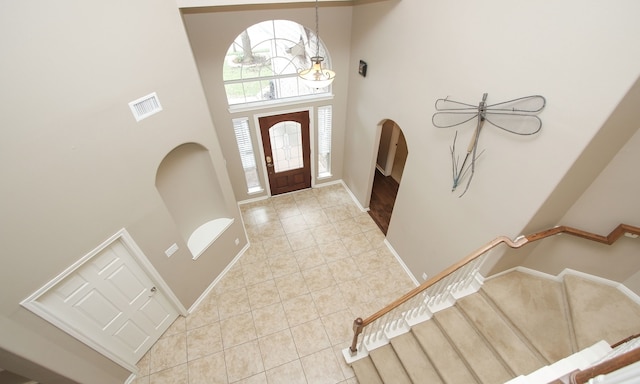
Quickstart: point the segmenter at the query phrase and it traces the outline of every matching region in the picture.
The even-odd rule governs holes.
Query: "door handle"
[[[273,167],[272,160],[271,156],[266,156],[267,167]]]
[[[154,285],[152,288],[150,288],[149,292],[148,297],[152,297],[157,291],[157,289]]]

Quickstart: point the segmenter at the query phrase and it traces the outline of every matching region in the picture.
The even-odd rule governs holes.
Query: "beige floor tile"
[[[247,291],[251,308],[253,310],[280,302],[281,298],[278,288],[275,281],[272,279],[257,284],[248,286]]]
[[[315,196],[306,199],[298,201],[297,202],[299,210],[301,211],[303,215],[307,212],[314,210],[318,210],[322,209],[322,207],[319,202]]]
[[[291,217],[285,218],[280,220],[285,233],[290,234],[302,231],[309,229],[307,223],[305,220],[303,215],[297,215]]]
[[[328,223],[316,226],[317,227],[312,228],[312,234],[317,244],[325,244],[334,242],[340,240],[340,234],[332,224],[329,221]]]
[[[247,287],[262,282],[273,279],[273,275],[269,266],[268,260],[265,255],[265,258],[261,260],[251,263],[242,264],[243,274],[245,282]]]
[[[267,377],[265,372],[262,372],[257,374],[241,380],[237,381],[231,384],[268,384]]]
[[[341,205],[334,205],[324,209],[325,213],[331,222],[333,223],[349,219],[352,217],[349,210],[345,206]]]
[[[363,233],[369,241],[371,245],[374,249],[382,249],[389,250],[384,242],[386,238],[385,235],[377,228],[370,230],[363,230]]]
[[[280,207],[276,207],[276,210],[278,214],[278,216],[281,220],[284,219],[299,215],[301,215],[301,211],[300,211],[295,203],[293,203],[293,204]]]
[[[360,269],[352,257],[345,257],[347,258],[340,259],[336,261],[330,262],[327,265],[333,276],[336,281],[341,282],[357,279],[361,277],[362,273]],[[359,259],[360,255],[357,256]]]
[[[362,233],[360,226],[352,217],[346,219],[332,223],[336,230],[342,237]]]
[[[373,247],[364,234],[360,233],[359,234],[342,237],[342,241],[345,247],[351,256],[354,256],[368,250],[373,249]]]
[[[350,339],[349,342],[345,344],[340,345],[336,345],[332,347],[336,359],[344,377],[348,379],[351,378],[355,378],[355,374],[351,366],[347,364],[341,351],[348,348],[351,343]]]
[[[186,363],[155,373],[149,376],[149,384],[189,384],[188,377],[188,368]]]
[[[227,319],[221,320],[220,324],[220,328],[222,340],[222,343],[225,349],[257,339],[257,335],[253,319],[253,316],[251,312],[247,312]]]
[[[240,259],[240,264],[248,264],[266,260],[266,256],[262,242],[257,240],[255,241],[251,241],[249,246],[243,255]],[[251,282],[247,280],[245,275],[245,279],[247,283]]]
[[[186,363],[187,357],[186,332],[158,340],[151,349],[150,354],[150,372],[151,374]]]
[[[161,337],[162,338],[186,332],[187,328],[186,327],[186,318],[182,316],[178,316],[178,317],[171,325],[163,334]]]
[[[193,329],[219,321],[218,305],[217,300],[217,296],[214,292],[210,292],[208,296],[203,300],[193,312],[186,317],[186,323],[187,329]]]
[[[335,354],[331,348],[327,348],[310,355],[301,358],[301,363],[303,367],[308,384],[335,384],[345,380],[340,367],[337,362]]]
[[[338,286],[346,302],[350,306],[360,303],[368,303],[374,300],[376,297],[370,289],[367,281],[368,277],[364,275],[363,277],[353,280],[342,281],[338,282]]]
[[[150,351],[149,351],[136,363],[136,367],[138,368],[138,376],[148,376],[150,373]]]
[[[270,370],[266,371],[267,380],[268,384],[286,384],[290,383],[301,384],[306,384],[307,382],[300,360],[296,360],[291,362],[274,368]]]
[[[352,322],[355,317],[350,310],[346,309],[321,317],[321,319],[330,342],[332,346],[340,345],[344,346],[350,344],[353,335],[352,326]]]
[[[283,307],[290,327],[298,325],[312,320],[319,319],[320,316],[317,310],[311,294],[306,294],[283,302]]]
[[[325,263],[316,267],[302,271],[302,274],[305,279],[307,286],[311,292],[323,289],[335,284],[336,282],[330,269]]]
[[[293,252],[279,254],[269,258],[269,263],[271,271],[274,277],[275,278],[294,273],[299,272],[300,270]]]
[[[330,343],[323,325],[320,319],[316,319],[291,328],[291,332],[293,336],[299,356],[306,356],[314,353],[326,348],[330,347]]]
[[[222,320],[243,313],[250,312],[250,304],[246,288],[241,288],[235,290],[224,292],[218,296],[218,307],[219,318]]]
[[[307,288],[305,280],[301,272],[296,272],[282,276],[275,279],[275,283],[281,298],[284,301],[309,293],[309,289]]]
[[[331,286],[311,293],[313,299],[317,310],[320,316],[325,316],[347,308],[347,304],[337,285],[333,285]]]
[[[358,384],[351,369],[343,360],[341,350],[349,346],[352,335],[352,323],[355,316],[367,317],[414,286],[384,242],[385,238],[368,214],[358,208],[341,184],[337,184],[240,205],[251,245],[190,316],[177,320],[138,363],[141,376],[134,384],[171,383],[188,383],[261,384],[277,384],[331,383]]]
[[[380,270],[388,269],[388,263],[374,250],[370,250],[364,252],[360,254],[354,259],[360,271],[364,274],[370,274]]]
[[[354,221],[356,222],[360,229],[363,233],[368,232],[375,232],[381,235],[382,239],[384,239],[384,234],[380,230],[378,226],[368,214],[364,213],[365,214],[360,214],[354,217]]]
[[[130,384],[150,384],[150,378],[147,374],[147,376],[138,376],[131,381]]]
[[[255,231],[257,235],[257,238],[261,240],[266,241],[273,238],[284,236],[285,232],[280,221],[279,220],[271,221],[259,224],[255,227]]]
[[[214,292],[219,295],[226,291],[236,290],[245,286],[245,283],[243,275],[242,266],[239,264],[235,264],[222,278],[216,285],[214,288]]]
[[[266,256],[270,259],[273,257],[283,254],[287,254],[293,252],[287,238],[283,232],[283,235],[265,239],[263,241],[263,245]]]
[[[303,210],[302,216],[303,216],[309,228],[316,228],[314,227],[330,224],[329,218],[326,215],[323,210],[319,209],[317,210]]]
[[[294,257],[295,257],[300,269],[304,271],[304,270],[316,267],[325,263],[324,257],[322,255],[318,246],[314,246],[300,250],[294,252]]]
[[[189,362],[188,364],[189,384],[228,384],[224,356],[224,352],[219,352]]]
[[[257,336],[261,337],[289,328],[289,324],[283,307],[281,303],[278,303],[260,308],[252,311]]]
[[[330,262],[342,259],[350,256],[349,252],[341,240],[337,240],[332,242],[319,244],[320,251],[327,262]]]
[[[227,369],[228,379],[231,384],[239,380],[248,378],[264,371],[264,367],[259,347],[258,341],[254,340],[225,350],[225,362]]]
[[[219,323],[213,323],[187,332],[187,353],[188,361],[194,360],[204,356],[219,352],[223,350],[221,332]]]
[[[264,366],[266,370],[279,366],[297,359],[299,358],[295,344],[290,330],[288,329],[263,337],[258,340],[262,356]]]
[[[291,248],[295,251],[315,246],[316,244],[314,237],[312,234],[311,230],[305,230],[297,232],[286,235],[290,243]]]

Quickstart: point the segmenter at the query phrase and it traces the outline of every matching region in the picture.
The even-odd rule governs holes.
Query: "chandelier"
[[[316,51],[315,56],[311,57],[311,67],[307,69],[298,71],[299,78],[308,86],[312,88],[324,88],[330,85],[333,81],[335,77],[335,72],[331,70],[322,67],[322,62],[324,61],[324,57],[320,56],[319,51],[320,38],[319,37],[318,0],[315,1],[316,45]]]

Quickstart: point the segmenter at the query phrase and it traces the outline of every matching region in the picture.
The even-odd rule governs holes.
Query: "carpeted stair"
[[[429,320],[413,326],[410,332],[392,338],[389,344],[370,351],[368,356],[351,364],[360,384],[392,383],[396,384],[409,383],[504,383],[516,377],[529,374],[597,343],[602,340],[612,344],[632,335],[640,333],[640,305],[614,287],[587,279],[579,275],[567,274],[556,280],[516,270],[485,281],[480,291],[458,300],[454,306],[438,312]]]

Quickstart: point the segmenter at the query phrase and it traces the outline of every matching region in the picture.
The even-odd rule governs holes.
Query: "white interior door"
[[[135,368],[135,364],[149,349],[178,316],[177,311],[166,296],[138,264],[133,254],[134,250],[121,236],[117,236],[114,240],[101,246],[83,258],[81,263],[48,284],[22,304],[105,355],[129,369]]]

